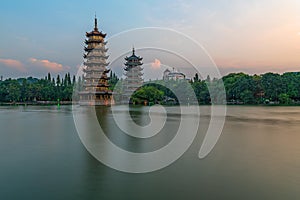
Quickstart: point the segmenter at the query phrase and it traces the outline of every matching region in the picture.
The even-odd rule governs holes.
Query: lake
[[[209,114],[210,106],[200,106],[205,114],[201,115],[199,131],[193,143],[183,156],[166,168],[151,173],[139,174],[133,174],[117,171],[104,165],[97,160],[86,150],[79,137],[74,123],[72,106],[63,106],[59,109],[55,106],[45,106],[9,107],[1,106],[0,111],[0,181],[0,199],[8,200],[13,199],[99,199],[103,200],[110,199],[132,200],[174,199],[300,199],[300,107],[287,107],[271,106],[267,107],[251,106],[228,106],[226,120],[222,134],[212,152],[204,159],[198,159],[198,153],[210,120]],[[157,150],[165,145],[174,138],[180,119],[180,115],[174,114],[169,115],[165,126],[159,134],[147,139],[139,139],[123,134],[114,122],[110,107],[100,107],[96,109],[98,119],[107,137],[116,145],[131,152],[147,152]],[[142,125],[147,125],[150,121],[147,111],[148,107],[132,107],[131,116],[136,123]],[[88,116],[90,108],[82,106],[81,111]],[[178,107],[168,107],[170,111],[178,112]]]

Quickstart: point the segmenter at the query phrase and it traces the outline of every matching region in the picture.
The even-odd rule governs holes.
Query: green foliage
[[[291,103],[291,99],[288,94],[283,93],[281,94],[280,94],[278,98],[280,103],[283,104],[290,104]]]
[[[134,102],[143,104],[145,101],[155,103],[167,103],[171,101],[178,104],[179,100],[184,103],[215,104],[227,102],[233,104],[261,104],[267,102],[286,104],[295,104],[300,102],[300,72],[287,72],[281,75],[274,73],[267,73],[260,75],[250,75],[243,73],[232,73],[225,76],[220,80],[216,79],[212,79],[208,76],[205,80],[201,80],[197,73],[190,81],[182,80],[177,80],[163,81],[165,80],[150,81],[133,94],[132,99]],[[48,101],[55,101],[58,99],[65,101],[71,101],[74,86],[80,90],[82,87],[82,77],[79,77],[77,82],[74,75],[72,79],[69,73],[65,74],[62,79],[59,75],[54,78],[49,72],[46,77],[41,79],[31,78],[33,77],[14,79],[8,79],[0,81],[0,102],[22,102],[39,100]],[[115,73],[111,72],[109,83],[111,89],[114,89],[114,93],[120,94],[120,97],[116,96],[114,98],[121,98],[122,92],[122,88],[114,88],[119,79]],[[222,94],[223,82],[225,87],[226,95]],[[221,96],[226,96],[226,99],[222,99]],[[195,95],[197,99],[192,99]]]
[[[282,83],[282,78],[279,74],[269,73],[265,73],[267,74],[263,74],[262,77],[261,81],[262,87],[265,93],[265,98],[269,99],[273,101],[278,101],[278,98],[279,94],[283,93],[284,87],[285,89],[283,82]]]
[[[110,79],[109,80],[110,90],[113,90],[115,86],[119,80],[119,79],[116,74],[111,71],[110,72]]]
[[[71,82],[71,78],[69,73],[65,74],[65,78],[62,82],[59,75],[57,76],[56,81],[52,78],[49,72],[48,75],[43,79],[38,79],[30,77],[26,78],[12,79],[7,79],[3,81],[0,81],[0,102],[17,102],[40,101],[56,101],[58,98],[64,101],[71,101],[72,99],[73,88],[76,83],[76,78],[73,77],[73,82]]]
[[[153,103],[157,103],[162,100],[164,96],[164,92],[160,90],[153,86],[143,86],[132,95],[132,101],[141,104],[145,101],[151,102]]]
[[[139,103],[148,102],[152,103],[169,104],[178,104],[179,102],[184,103],[193,103],[197,102],[197,99],[194,99],[195,94],[190,82],[189,82],[185,80],[171,80],[167,81],[161,80],[157,80],[155,81],[151,81],[147,82],[147,84],[143,86],[133,94],[132,99],[133,102]]]
[[[243,73],[232,73],[222,78],[223,80],[226,91],[227,101],[240,102],[246,103],[247,104],[251,104],[256,103],[254,97],[256,91],[258,86],[253,77]]]

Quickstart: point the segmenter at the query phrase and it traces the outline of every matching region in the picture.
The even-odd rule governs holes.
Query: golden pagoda
[[[107,61],[108,57],[106,53],[108,49],[104,46],[108,43],[104,40],[107,35],[98,30],[97,23],[97,19],[95,16],[94,29],[90,32],[86,32],[85,48],[84,49],[85,53],[84,54],[84,61],[83,66],[84,64],[83,73],[84,71],[83,80],[83,89],[79,93],[80,102],[79,100],[80,105],[111,105],[113,102],[112,93],[109,89],[108,78],[107,73],[111,70],[107,68],[108,64]]]

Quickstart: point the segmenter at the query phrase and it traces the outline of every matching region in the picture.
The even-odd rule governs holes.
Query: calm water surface
[[[13,199],[105,199],[120,199],[124,200],[145,199],[266,199],[300,199],[300,107],[261,107],[229,106],[223,132],[219,141],[209,156],[201,160],[197,157],[209,120],[209,107],[201,107],[202,113],[199,132],[194,142],[187,152],[178,161],[166,168],[149,174],[129,174],[116,171],[105,166],[92,157],[83,146],[78,136],[74,123],[71,106],[62,106],[59,111],[56,107],[29,107],[0,107],[0,199],[8,200]],[[167,108],[174,113],[169,115],[166,125],[160,133],[147,141],[130,137],[122,133],[115,124],[109,107],[97,108],[98,119],[110,140],[119,146],[133,152],[146,152],[155,150],[160,148],[172,140],[177,129],[181,117],[176,114],[179,108],[173,107]],[[145,125],[150,122],[147,113],[147,107],[134,107],[131,113],[132,118],[140,125]]]

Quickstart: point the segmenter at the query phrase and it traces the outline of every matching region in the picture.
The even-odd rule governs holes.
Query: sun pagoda
[[[83,66],[84,64],[83,73],[84,71],[83,80],[83,89],[79,93],[80,101],[80,105],[109,105],[113,103],[112,93],[109,89],[108,79],[110,78],[107,75],[110,70],[111,69],[107,69],[108,64],[107,61],[108,55],[107,57],[106,53],[108,49],[104,46],[108,43],[104,40],[107,35],[98,30],[97,23],[97,19],[95,16],[94,29],[90,32],[86,32],[85,48],[84,49],[85,53],[84,54],[84,61]]]
[[[140,87],[143,85],[143,77],[142,69],[143,71],[142,64],[143,66],[142,60],[143,58],[139,56],[135,55],[135,50],[133,47],[132,54],[130,57],[125,57],[126,63],[125,61],[125,66],[127,67],[124,68],[125,72],[124,74],[126,77],[124,81],[123,94],[123,102],[126,103],[130,103],[130,98],[134,91],[135,91]]]

